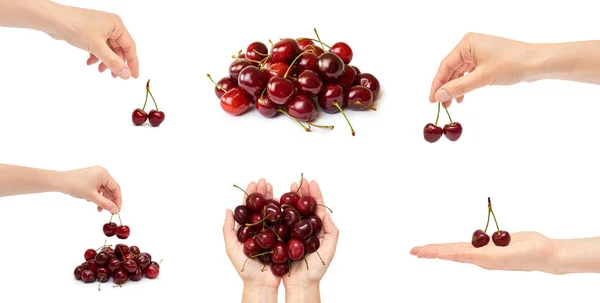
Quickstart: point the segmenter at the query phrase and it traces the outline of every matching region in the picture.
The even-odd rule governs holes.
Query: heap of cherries
[[[321,219],[315,213],[317,207],[327,207],[318,203],[315,199],[309,196],[299,196],[298,191],[285,193],[279,200],[267,200],[265,196],[259,193],[246,194],[245,205],[240,205],[235,208],[234,213],[235,220],[239,225],[237,232],[237,238],[243,245],[243,250],[247,258],[241,270],[243,273],[246,262],[251,259],[257,259],[264,265],[262,271],[269,265],[273,274],[279,276],[290,275],[291,262],[304,260],[308,271],[307,255],[316,252],[324,266],[325,263],[317,251],[320,247],[320,241],[317,237],[321,231],[323,226]],[[239,186],[234,186],[244,191]]]
[[[156,127],[160,125],[165,119],[165,115],[163,111],[159,111],[157,104],[150,90],[150,85],[149,87],[150,80],[148,80],[146,84],[146,95],[144,104],[142,108],[138,108],[133,111],[132,116],[132,120],[134,125],[138,126],[142,125],[148,120],[152,127]],[[145,108],[147,104],[148,98],[149,94],[156,108],[149,111],[151,112],[146,113]]]
[[[144,276],[149,279],[154,279],[158,277],[160,270],[160,262],[153,261],[150,253],[142,252],[138,246],[128,246],[124,244],[116,244],[114,250],[111,245],[106,245],[106,240],[104,245],[97,249],[87,249],[84,254],[85,262],[77,266],[74,271],[74,275],[75,279],[88,283],[99,282],[98,287],[100,291],[100,284],[108,282],[112,276],[117,288],[129,281],[140,281]],[[118,226],[113,222],[111,217],[111,221],[103,226],[103,232],[108,237],[116,236],[120,239],[128,239],[130,232],[129,227],[122,224]]]
[[[486,225],[485,230],[476,230],[473,234],[471,243],[474,247],[479,248],[485,246],[489,243],[490,237],[486,233],[489,225],[490,219],[490,213],[493,217],[497,228],[497,231],[492,234],[492,239],[495,245],[503,247],[509,245],[511,240],[510,234],[506,231],[500,229],[497,222],[496,217],[492,208],[491,200],[488,196],[488,217]]]
[[[452,119],[446,106],[443,106],[448,116],[450,123],[445,125],[443,129],[437,125],[439,120],[440,111],[442,104],[441,102],[438,102],[438,108],[437,115],[435,123],[429,123],[425,126],[423,131],[424,135],[424,139],[428,142],[432,143],[436,142],[441,138],[442,134],[450,141],[457,141],[460,137],[462,133],[462,126],[460,123],[452,121]]]
[[[357,67],[349,65],[353,58],[353,52],[349,45],[343,42],[338,42],[330,46],[322,42],[315,28],[316,39],[306,38],[293,39],[289,38],[282,39],[271,45],[270,51],[263,42],[253,42],[247,47],[244,54],[241,50],[229,67],[229,75],[216,82],[208,75],[209,79],[215,84],[215,94],[219,98],[222,109],[229,114],[236,116],[243,114],[254,104],[259,113],[268,118],[274,117],[280,113],[292,118],[308,132],[313,127],[331,129],[335,127],[314,124],[317,114],[316,102],[324,112],[332,114],[340,112],[347,121],[353,136],[355,132],[344,112],[344,108],[359,111],[377,109],[372,106],[380,91],[379,81],[371,73],[362,73]]]

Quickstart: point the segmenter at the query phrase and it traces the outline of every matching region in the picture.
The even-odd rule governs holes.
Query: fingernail
[[[110,209],[110,213],[113,214],[113,215],[118,213],[118,209],[115,207],[114,207]]]
[[[435,97],[437,102],[444,102],[449,100],[450,98],[450,96],[448,92],[444,89],[442,89],[437,92]]]
[[[131,75],[130,70],[126,67],[119,73],[119,77],[123,79],[128,79]]]

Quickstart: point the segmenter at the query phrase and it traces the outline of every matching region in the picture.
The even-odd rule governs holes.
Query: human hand
[[[121,190],[119,185],[105,168],[98,166],[93,167],[63,172],[62,174],[63,178],[60,182],[62,187],[61,191],[74,197],[92,202],[98,205],[98,211],[106,210],[114,214],[120,213],[122,202]]]
[[[505,247],[500,247],[496,246],[492,243],[480,248],[475,248],[468,242],[460,243],[437,244],[414,247],[410,253],[420,258],[449,260],[464,263],[473,264],[489,270],[539,271],[549,273],[556,273],[556,264],[554,264],[556,249],[554,241],[537,232],[519,232],[511,235],[511,241],[509,245]]]
[[[475,33],[468,33],[441,63],[432,84],[429,98],[430,102],[443,102],[447,108],[455,98],[458,104],[462,102],[466,93],[488,85],[510,85],[525,81],[533,81],[534,72],[533,63],[536,57],[535,45],[518,41],[487,35]]]
[[[136,45],[134,41],[119,16],[113,14],[100,11],[79,8],[66,6],[59,6],[54,13],[57,19],[62,21],[53,28],[49,29],[49,35],[56,39],[65,41],[74,46],[89,52],[90,56],[87,60],[87,65],[91,65],[101,61],[98,68],[99,72],[103,72],[109,68],[114,78],[119,77],[123,79],[127,79],[131,77],[137,78],[139,75],[139,65],[137,56]]]
[[[304,262],[293,262],[289,275],[284,275],[283,280],[287,297],[303,298],[308,302],[315,302],[319,295],[319,284],[331,263],[335,253],[339,236],[339,232],[326,208],[319,206],[316,211],[316,215],[323,221],[323,227],[317,236],[321,243],[320,247],[317,252],[311,254],[306,257],[309,269]],[[323,196],[318,184],[314,181],[309,182],[305,178],[301,183],[301,187],[299,193],[302,196],[310,196],[314,198],[319,205],[324,205]],[[291,192],[296,192],[299,185],[295,183],[291,185]],[[302,300],[292,300],[290,301],[304,301]]]
[[[281,278],[276,276],[269,270],[263,270],[264,266],[257,260],[253,259],[248,260],[244,267],[247,257],[244,253],[243,244],[238,241],[236,229],[240,226],[235,222],[232,211],[228,209],[226,212],[226,219],[223,227],[223,231],[227,255],[244,283],[245,289],[250,288],[265,288],[276,291],[280,284]],[[273,199],[273,189],[271,184],[266,182],[263,178],[256,183],[251,181],[246,190],[247,195],[257,192],[266,196],[267,199]],[[246,205],[246,196],[244,195],[242,204]],[[241,270],[243,266],[243,273]]]

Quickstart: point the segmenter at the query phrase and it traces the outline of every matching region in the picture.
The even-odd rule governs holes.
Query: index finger
[[[321,206],[319,206],[324,204],[323,197],[321,190],[319,186],[316,181],[311,181],[308,187],[309,187],[309,195],[315,199],[319,205],[318,205],[316,210],[316,214],[322,221],[327,211],[325,207]]]
[[[133,39],[127,29],[124,29],[122,33],[117,40],[117,42],[123,51],[128,66],[131,72],[132,77],[138,78],[139,74],[139,63],[137,55],[136,45]]]
[[[430,102],[435,102],[435,94],[439,88],[450,80],[455,71],[461,67],[465,63],[463,59],[462,50],[462,40],[447,56],[440,64],[436,75],[434,78],[430,92],[430,97],[429,95]]]
[[[121,190],[120,186],[113,177],[109,174],[108,173],[106,177],[103,181],[102,187],[103,187],[108,191],[111,193],[112,199],[112,201],[118,208],[120,212],[122,204],[122,199]]]

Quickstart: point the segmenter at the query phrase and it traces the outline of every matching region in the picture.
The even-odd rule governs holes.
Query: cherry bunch
[[[316,252],[324,265],[326,265],[318,252],[321,244],[318,237],[323,227],[320,217],[315,214],[317,207],[325,207],[331,211],[327,206],[320,204],[313,198],[309,196],[299,196],[299,189],[295,192],[288,192],[281,196],[280,201],[272,200],[267,200],[265,196],[259,193],[246,194],[245,205],[238,205],[234,211],[234,219],[239,225],[237,232],[237,237],[240,243],[243,243],[243,250],[247,258],[241,270],[243,273],[246,263],[251,259],[258,259],[263,265],[263,273],[269,264],[273,275],[280,276],[289,275],[292,262],[304,260],[308,271],[309,267],[306,255]],[[243,189],[234,184],[235,188]]]
[[[152,127],[156,127],[160,125],[165,119],[165,115],[163,111],[159,111],[157,104],[150,90],[150,85],[149,87],[150,80],[148,80],[146,84],[146,95],[144,104],[142,108],[138,108],[133,111],[132,116],[132,120],[134,125],[138,126],[142,125],[148,120]],[[151,112],[146,113],[145,108],[147,104],[148,98],[149,94],[156,108],[149,111]]]
[[[324,112],[332,114],[341,112],[348,124],[354,137],[355,131],[344,112],[344,108],[359,111],[377,109],[372,106],[380,91],[379,81],[371,73],[362,73],[357,67],[349,65],[353,58],[353,52],[349,45],[343,42],[338,42],[330,46],[321,41],[316,29],[314,29],[317,39],[305,38],[285,38],[271,44],[270,51],[263,42],[253,42],[247,47],[244,54],[241,50],[229,67],[229,76],[215,82],[208,73],[208,77],[215,85],[215,94],[219,98],[222,109],[231,115],[238,116],[248,111],[253,103],[259,113],[265,117],[271,118],[281,113],[293,119],[303,127],[305,131],[310,131],[312,126],[320,128],[331,129],[335,127],[314,124],[318,114],[316,102]]]
[[[428,123],[424,128],[423,132],[424,138],[427,142],[432,143],[437,142],[441,138],[442,134],[450,141],[457,141],[460,137],[462,133],[462,124],[453,121],[446,106],[443,106],[448,116],[450,123],[445,125],[443,129],[437,125],[439,120],[440,111],[442,104],[441,102],[438,102],[438,108],[437,115],[435,123]]]
[[[489,243],[490,237],[486,233],[489,225],[490,219],[490,213],[493,217],[497,228],[497,232],[492,233],[492,240],[496,246],[507,246],[510,244],[511,238],[510,234],[506,231],[500,229],[497,222],[496,217],[491,204],[491,200],[488,196],[488,217],[486,225],[485,230],[476,230],[473,234],[471,242],[473,246],[477,248],[485,246]]]

